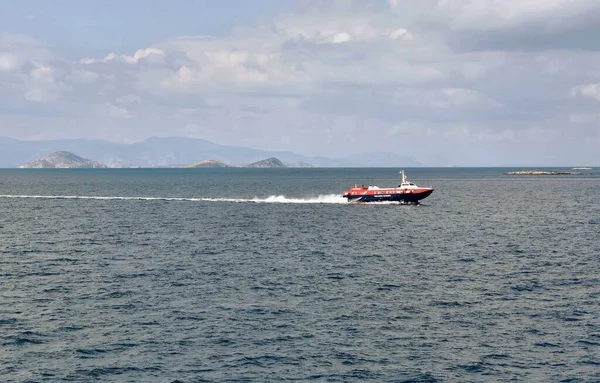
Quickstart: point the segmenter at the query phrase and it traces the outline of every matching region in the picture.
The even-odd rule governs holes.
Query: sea
[[[8,382],[464,382],[600,382],[600,173],[565,176],[508,176],[505,168],[405,168],[409,181],[436,189],[420,206],[391,204],[348,204],[340,194],[355,184],[394,186],[399,183],[399,168],[353,168],[263,169],[211,169],[0,169],[0,382]]]

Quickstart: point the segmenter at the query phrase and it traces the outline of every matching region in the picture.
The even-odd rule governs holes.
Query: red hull
[[[350,202],[394,202],[417,203],[421,200],[427,197],[433,192],[433,188],[429,187],[419,187],[413,183],[407,181],[403,170],[401,183],[398,187],[388,188],[380,188],[376,186],[356,186],[351,188],[342,195],[345,198]]]

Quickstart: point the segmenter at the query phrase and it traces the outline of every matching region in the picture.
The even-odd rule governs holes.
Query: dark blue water
[[[597,175],[534,177],[501,175],[506,169],[408,169],[409,180],[436,190],[421,206],[344,204],[338,195],[353,184],[396,185],[398,169],[167,169],[163,170],[129,169],[121,170],[0,170],[0,382],[189,382],[212,381],[453,382],[600,382],[600,179]]]

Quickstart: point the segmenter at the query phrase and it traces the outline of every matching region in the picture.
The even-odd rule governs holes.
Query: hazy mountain
[[[19,168],[107,168],[105,164],[78,156],[70,152],[64,151],[58,151],[41,159],[20,165]]]
[[[421,165],[413,158],[397,155],[393,153],[369,153],[342,158],[310,157],[288,151],[271,151],[241,147],[221,145],[203,139],[187,138],[150,138],[140,142],[131,144],[119,143],[102,140],[71,139],[38,141],[26,141],[0,137],[0,167],[16,167],[24,163],[34,161],[57,151],[70,151],[87,158],[92,158],[108,165],[123,164],[130,166],[155,167],[170,166],[178,164],[191,164],[208,158],[231,165],[242,165],[262,160],[266,158],[275,157],[285,163],[303,163],[319,167],[368,166],[397,167],[404,166],[408,167]]]
[[[259,161],[246,165],[246,167],[251,168],[283,168],[287,167],[278,159],[276,158],[270,158]]]
[[[226,164],[222,162],[214,160],[206,160],[194,163],[184,166],[187,168],[218,168],[231,167],[231,165]]]

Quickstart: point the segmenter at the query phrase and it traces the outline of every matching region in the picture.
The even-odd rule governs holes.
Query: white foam
[[[256,198],[252,200],[253,202],[266,203],[296,203],[319,204],[342,204],[347,203],[345,198],[338,194],[330,194],[328,195],[320,195],[316,197],[308,198],[288,198],[283,195],[273,196],[268,197],[265,199]]]
[[[65,196],[55,195],[0,195],[0,198],[15,198],[38,199],[71,199],[94,200],[120,200],[161,201],[195,201],[218,202],[256,203],[276,203],[289,204],[293,203],[300,204],[344,204],[348,202],[340,195],[336,194],[330,194],[326,195],[320,195],[315,197],[299,198],[290,198],[283,195],[274,195],[264,198],[255,197],[251,199],[206,197],[191,198],[173,197],[153,197],[131,196],[87,196],[69,195]]]

